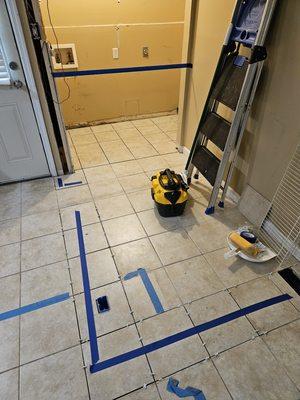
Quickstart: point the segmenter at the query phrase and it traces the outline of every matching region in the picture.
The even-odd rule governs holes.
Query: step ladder
[[[221,189],[222,193],[218,206],[223,208],[227,192],[235,166],[239,149],[259,80],[267,53],[264,43],[277,0],[237,0],[230,25],[228,29],[217,66],[189,156],[183,176],[187,183],[190,184],[194,169],[196,167],[195,179],[199,178],[200,172],[213,187],[207,209],[205,214],[213,214]]]

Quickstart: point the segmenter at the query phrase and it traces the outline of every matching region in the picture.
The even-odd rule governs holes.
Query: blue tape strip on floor
[[[112,358],[90,366],[90,372],[95,373],[138,357],[155,351],[159,349],[180,341],[220,325],[222,325],[231,321],[237,319],[246,315],[271,306],[291,299],[292,297],[287,294],[283,294],[238,310],[207,322],[178,333],[144,346]]]
[[[99,75],[112,74],[128,73],[135,72],[152,71],[161,70],[165,70],[182,69],[191,68],[194,66],[190,63],[181,63],[177,64],[173,64],[159,65],[149,66],[127,67],[121,68],[101,69],[89,70],[75,71],[71,71],[53,72],[52,74],[54,78],[72,77],[81,76]]]
[[[82,181],[75,181],[73,182],[69,182],[64,184],[65,187],[74,186],[74,185],[78,185],[82,184]]]
[[[173,378],[169,378],[167,386],[167,391],[171,393],[176,394],[178,398],[194,397],[195,400],[206,400],[206,399],[202,391],[198,389],[191,387],[187,387],[183,389],[179,387],[179,381]]]
[[[63,183],[62,178],[57,178],[58,187],[61,188],[63,187]]]
[[[138,268],[138,270],[136,271],[131,272],[126,275],[125,274],[124,280],[128,280],[139,275],[141,275],[140,276],[150,298],[155,310],[158,314],[164,312],[164,309],[157,294],[149,277],[146,270],[143,268]]]
[[[83,233],[80,213],[79,211],[75,211],[76,224],[81,265],[84,292],[86,311],[88,327],[89,334],[91,355],[92,363],[95,364],[100,360],[99,351],[97,341],[96,329],[91,295],[89,278],[87,264]]]
[[[1,313],[0,316],[0,321],[6,320],[12,318],[19,316],[23,314],[31,312],[42,308],[47,307],[66,300],[70,298],[69,293],[64,293],[59,295],[46,299],[15,309],[5,312]]]

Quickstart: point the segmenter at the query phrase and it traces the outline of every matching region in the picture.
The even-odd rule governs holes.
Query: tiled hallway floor
[[[201,389],[208,400],[300,400],[300,298],[289,288],[276,272],[278,266],[275,261],[264,264],[252,264],[238,258],[224,259],[227,233],[246,221],[232,204],[212,216],[205,216],[207,189],[203,182],[191,185],[189,204],[184,215],[178,218],[164,219],[158,216],[150,196],[150,177],[154,171],[168,167],[181,171],[184,165],[184,156],[175,151],[176,116],[158,118],[70,130],[69,134],[76,172],[71,176],[63,178],[64,182],[83,181],[81,186],[58,189],[56,179],[51,178],[0,187],[0,313],[66,292],[72,295],[69,300],[17,317],[0,322],[0,398],[4,400],[112,400],[120,397],[126,400],[175,400],[176,396],[166,392],[168,376],[178,379],[181,387],[192,386]],[[96,327],[101,360],[106,359],[271,297],[288,292],[294,299],[252,314],[123,364],[92,375],[89,371],[90,358],[83,289],[74,215],[75,210],[81,211],[93,299],[107,294],[111,310],[99,315],[95,307]],[[145,267],[166,312],[157,315],[139,277],[124,281],[124,274]]]

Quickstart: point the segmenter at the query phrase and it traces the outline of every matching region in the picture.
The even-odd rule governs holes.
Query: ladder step
[[[212,97],[226,106],[235,111],[239,98],[249,63],[247,59],[244,60],[242,64],[240,63],[241,59],[238,55],[229,55],[225,63],[224,68],[220,77],[212,93]]]
[[[198,145],[195,151],[193,156],[192,163],[208,181],[212,186],[214,185],[219,166],[220,160],[211,152],[205,147]]]
[[[226,120],[219,115],[211,111],[208,115],[200,131],[219,148],[223,151],[225,147],[228,135],[230,130],[231,124]]]

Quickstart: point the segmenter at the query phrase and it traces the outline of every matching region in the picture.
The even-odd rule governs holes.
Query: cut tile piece
[[[189,258],[193,257],[200,254],[199,250],[197,248],[188,236],[184,230],[175,230],[173,231],[164,233],[151,237],[150,239],[153,245],[164,265],[166,265],[180,261]]]
[[[87,261],[90,284],[91,289],[111,283],[118,280],[118,274],[111,253],[109,249],[103,250],[88,254],[86,255]],[[83,287],[81,267],[80,258],[75,258],[69,261],[73,287],[74,294],[77,294],[83,292]]]
[[[61,218],[64,231],[65,230],[73,229],[77,227],[76,226],[75,211],[80,211],[81,220],[82,226],[83,226],[99,222],[99,219],[94,203],[90,202],[88,203],[84,203],[73,206],[67,207],[60,210]]]
[[[59,190],[57,193],[59,206],[61,208],[67,207],[91,201],[91,195],[88,186],[80,186],[78,187],[70,187],[63,190]]]
[[[66,261],[55,264],[53,264],[25,272],[22,274],[21,285],[21,305],[23,306],[32,303],[64,293],[68,293],[71,292],[70,287],[70,280],[68,270],[68,265]]]
[[[210,355],[213,355],[237,345],[252,338],[255,333],[254,329],[246,318],[246,316],[235,320],[201,333],[200,336],[205,343]],[[218,293],[196,301],[186,306],[195,325],[199,325],[214,319],[238,310],[239,308],[228,292],[223,292]]]
[[[160,216],[156,208],[138,213],[138,217],[140,220],[145,230],[149,236],[165,232],[174,230],[174,229],[178,228],[178,218],[176,217],[164,218]],[[150,198],[150,193],[149,196]]]
[[[118,218],[106,221],[103,222],[103,226],[107,236],[107,238],[111,246],[115,246],[124,243],[139,239],[140,239],[146,236],[145,232],[143,228],[136,215],[129,215]]]
[[[299,320],[279,328],[271,332],[267,335],[263,337],[263,340],[268,346],[277,360],[286,370],[289,376],[297,386],[300,391],[300,349],[299,345],[300,329],[300,322]]]
[[[172,282],[175,287],[177,292],[183,303],[186,303],[215,293],[223,289],[224,287],[218,277],[202,255],[194,258],[177,263],[167,267],[166,268],[167,273]]]
[[[111,248],[113,253],[115,261],[117,265],[119,273],[123,275],[138,268],[143,267],[148,270],[157,268],[161,267],[161,263],[150,242],[147,238],[135,241]]]
[[[140,276],[138,276],[129,280],[123,281],[124,286],[130,305],[130,306],[134,313],[133,315],[136,321],[147,318],[156,314],[154,306],[144,285]],[[174,307],[180,305],[180,301],[164,269],[160,269],[148,272],[148,276],[165,311]]]
[[[262,400],[270,399],[279,400],[283,399],[288,400],[295,400],[299,398],[299,393],[296,388],[261,339],[259,338],[248,342],[225,352],[215,359],[215,364],[224,382],[234,399],[251,400],[253,399]]]
[[[91,132],[92,132],[90,127],[83,127],[81,128],[77,128],[69,129],[68,132],[69,132],[71,136],[80,135],[91,134]]]
[[[20,359],[22,364],[60,351],[77,344],[79,339],[75,313],[73,302],[71,299],[47,307],[47,312],[43,309],[39,309],[32,313],[23,314],[21,317],[20,340],[21,345],[20,350]]]
[[[0,375],[0,392],[3,399],[16,400],[18,400],[18,391],[19,383],[18,385],[19,379],[19,375],[18,377],[19,372],[17,368],[13,370],[9,371]]]
[[[139,212],[152,209],[154,208],[155,204],[152,198],[151,193],[149,189],[140,191],[136,192],[130,193],[129,192],[128,197],[132,205],[136,212]]]
[[[179,381],[179,385],[181,388],[192,387],[196,388],[202,391],[206,399],[213,400],[230,400],[231,398],[225,386],[216,369],[211,361],[206,362],[195,365],[176,373],[171,377]],[[167,389],[168,378],[158,383],[158,387],[162,400],[174,400],[174,394],[168,392]]]
[[[289,301],[286,301],[266,308],[251,314],[249,314],[248,318],[255,328],[261,331],[267,331],[285,324],[298,318],[299,318],[300,314]],[[271,280],[267,278],[259,278],[231,289],[231,293],[234,298],[240,307],[245,307],[268,299],[280,295],[281,293]]]
[[[159,378],[167,376],[179,370],[195,363],[207,357],[207,353],[198,335],[196,335],[148,354],[149,361],[156,378]],[[192,327],[191,322],[183,308],[177,308],[143,321],[137,325],[145,345],[185,330]]]
[[[13,243],[20,241],[20,235],[21,231],[20,224],[20,218],[16,218],[18,219],[13,219],[5,221],[0,222],[0,246],[1,246]]]
[[[63,238],[61,233],[54,234],[32,239],[22,242],[21,247],[21,270],[27,270],[62,261],[66,259],[66,254],[64,242]]]
[[[95,224],[87,225],[83,227],[83,235],[86,253],[90,253],[95,251],[104,249],[104,248],[108,247],[107,243],[102,227],[100,223]],[[77,230],[73,229],[65,232],[65,240],[68,258],[71,258],[79,256],[79,250],[78,243]]]
[[[150,191],[150,181],[147,175],[143,173],[141,174],[137,174],[129,176],[123,177],[120,181],[121,184],[126,193],[129,193],[141,190],[146,189],[148,188]]]
[[[116,196],[98,200],[96,201],[96,205],[102,221],[109,219],[123,216],[134,213],[134,211],[126,195],[122,195],[120,196]]]
[[[113,164],[112,167],[116,176],[121,177],[127,176],[128,175],[132,175],[144,172],[136,160],[131,160],[133,161],[127,161]]]
[[[116,282],[91,291],[93,309],[94,313],[97,336],[102,335],[127,326],[128,324],[132,324],[133,320],[121,282]],[[84,295],[80,294],[75,297],[80,330],[82,339],[88,338],[88,329],[87,325],[85,304]],[[110,309],[108,312],[98,313],[96,305],[96,299],[103,296],[107,296]]]
[[[20,248],[20,243],[14,243],[16,244],[5,245],[7,246],[2,246],[0,250],[0,277],[1,277],[13,274],[20,272],[20,252],[21,252]]]
[[[84,169],[84,173],[89,184],[92,183],[98,182],[102,182],[107,179],[107,180],[111,178],[115,178],[115,175],[113,170],[111,166],[109,165],[103,165],[105,166],[100,166],[88,168]]]
[[[95,400],[99,398],[99,393],[101,393],[101,400],[109,400],[117,398],[130,392],[142,387],[146,384],[153,382],[153,379],[145,355],[116,366],[110,369],[107,369],[96,374],[88,374],[88,379],[91,396]],[[141,346],[135,327],[128,327],[104,336],[98,339],[99,348],[102,349],[102,353],[103,360],[113,357]],[[90,361],[88,344],[85,344],[84,349],[85,358],[87,365]]]
[[[78,346],[50,356],[26,365],[22,366],[20,372],[20,398],[23,400],[31,400],[35,399],[44,400],[49,400],[49,393],[52,399],[71,400],[86,400],[88,397],[88,392],[85,375],[82,366],[82,357],[80,347]]]
[[[105,198],[118,195],[124,193],[122,187],[119,182],[116,178],[111,178],[108,180],[104,180],[93,183],[89,185],[92,195],[94,199],[98,199]]]
[[[21,230],[22,240],[26,240],[41,236],[48,235],[54,233],[60,232],[62,228],[61,227],[59,212],[55,210],[51,211],[22,217],[22,228]]]

